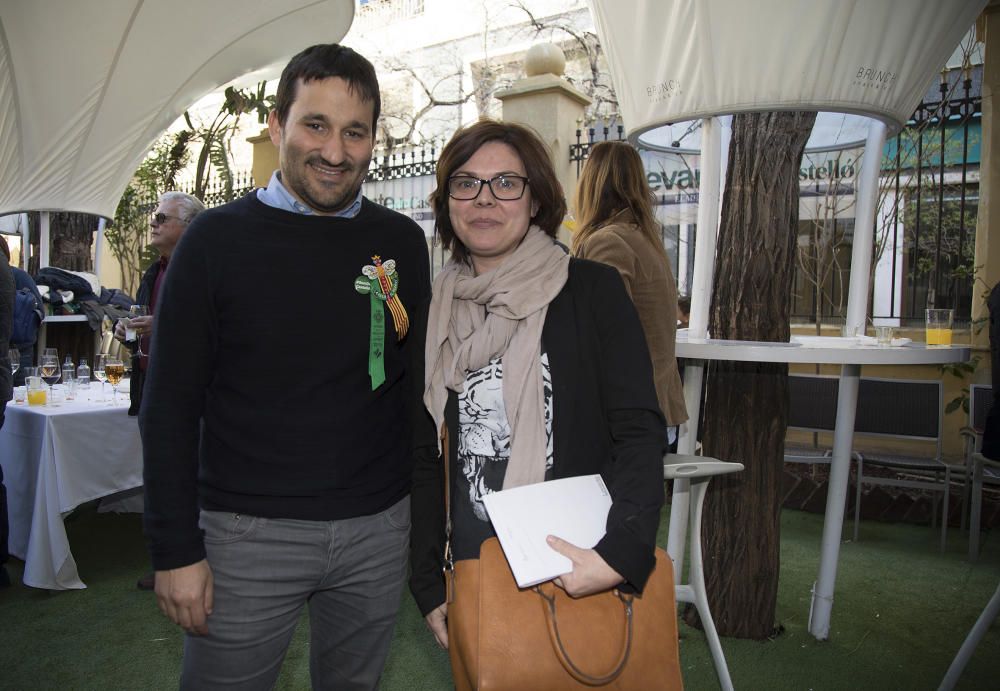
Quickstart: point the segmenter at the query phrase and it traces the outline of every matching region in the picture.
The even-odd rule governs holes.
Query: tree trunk
[[[707,385],[703,437],[705,455],[744,463],[745,472],[714,479],[706,500],[704,516],[704,555],[707,592],[717,631],[722,635],[763,640],[774,632],[779,565],[780,486],[788,402],[786,364],[717,361],[710,364]],[[734,118],[720,228],[709,329],[714,338],[788,342],[799,205],[798,167],[816,115],[811,112],[737,114]],[[688,621],[696,621],[696,613],[688,611]]]
[[[89,214],[73,212],[50,212],[50,233],[49,264],[55,267],[75,271],[94,271],[91,253],[93,242],[93,235],[98,225],[97,217]],[[36,274],[39,268],[38,264],[40,236],[40,212],[30,212],[29,217],[30,238],[33,249],[29,271]]]

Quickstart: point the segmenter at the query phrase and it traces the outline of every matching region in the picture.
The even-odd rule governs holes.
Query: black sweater
[[[585,260],[571,259],[568,282],[548,307],[541,338],[550,363],[553,391],[553,473],[554,479],[600,473],[612,494],[613,504],[607,520],[607,533],[594,548],[602,558],[627,580],[624,589],[641,591],[654,565],[655,538],[664,496],[662,459],[666,443],[666,426],[656,395],[649,354],[639,318],[616,269]],[[426,614],[445,601],[445,583],[442,573],[445,533],[443,464],[438,454],[435,425],[426,411],[415,404],[415,462],[412,501],[411,562],[410,587],[421,613]],[[458,411],[456,394],[450,391],[444,417],[449,429],[452,493],[457,472]],[[413,336],[425,340],[426,308],[421,311]],[[418,373],[423,367],[418,360],[411,368]]]
[[[399,343],[388,308],[382,303],[385,320],[385,382],[372,392],[368,371],[370,298],[355,291],[354,282],[374,255],[395,260],[400,281],[398,297],[410,312],[429,294],[429,261],[424,235],[412,220],[365,200],[355,219],[293,214],[262,204],[253,192],[241,200],[198,214],[175,249],[156,309],[152,359],[147,373],[139,422],[143,438],[146,499],[145,526],[156,570],[175,568],[201,560],[205,553],[198,521],[198,507],[266,517],[331,520],[378,513],[404,497],[411,487],[410,426],[405,407],[410,394],[406,370],[412,338]]]

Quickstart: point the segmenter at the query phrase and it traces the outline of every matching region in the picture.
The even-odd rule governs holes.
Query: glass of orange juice
[[[947,347],[952,345],[952,330],[954,310],[950,309],[926,309],[926,342],[928,347]]]
[[[46,405],[47,401],[47,387],[40,376],[26,376],[27,399],[28,405]]]

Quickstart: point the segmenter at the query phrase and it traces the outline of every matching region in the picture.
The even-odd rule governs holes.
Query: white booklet
[[[606,533],[606,520],[612,503],[610,494],[601,476],[596,474],[549,481],[488,494],[484,498],[484,504],[519,587],[525,588],[555,578],[572,570],[572,561],[550,548],[546,541],[547,535],[553,535],[582,548],[593,548]]]

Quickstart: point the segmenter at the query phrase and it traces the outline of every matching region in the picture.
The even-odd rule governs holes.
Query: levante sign
[[[700,168],[689,169],[647,171],[647,180],[651,190],[655,193],[661,190],[667,191],[697,189],[700,184]],[[849,179],[855,176],[854,159],[848,159],[841,163],[830,159],[824,164],[813,163],[808,166],[799,167],[799,180],[803,182],[834,179]]]

